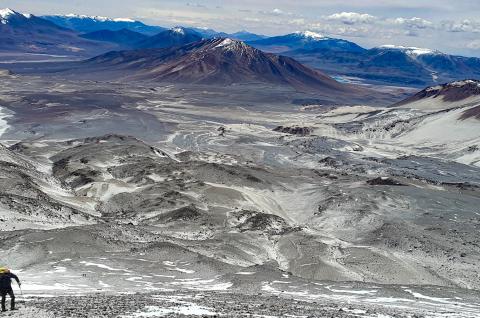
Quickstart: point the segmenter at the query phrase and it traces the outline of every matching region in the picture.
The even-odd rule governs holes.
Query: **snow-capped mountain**
[[[202,39],[201,35],[195,31],[191,29],[180,27],[175,27],[169,30],[163,31],[158,34],[137,42],[134,46],[137,48],[165,48],[175,46],[179,46],[198,41]]]
[[[343,50],[335,48],[311,49],[300,49],[285,53],[306,64],[324,70],[330,74],[357,78],[376,83],[387,83],[421,87],[470,78],[480,78],[480,59],[449,55],[433,49],[390,45],[383,45],[367,50]]]
[[[20,13],[13,10],[9,8],[0,9],[0,26],[3,25],[5,29],[6,26],[13,27],[25,26],[29,25],[33,27],[41,27],[39,26],[61,29],[61,28],[52,23],[28,13]]]
[[[428,87],[414,95],[396,104],[395,106],[400,106],[419,109],[445,109],[473,105],[477,106],[480,101],[480,80],[466,80],[456,81],[444,84]]]
[[[52,22],[31,14],[19,13],[10,9],[0,9],[0,50],[11,52],[55,54],[75,55],[86,56],[93,54],[98,54],[112,49],[113,47],[100,42],[93,42],[79,37],[77,33],[73,31],[57,25]]]
[[[156,26],[150,26],[138,21],[128,18],[111,18],[100,16],[92,16],[72,14],[66,15],[55,15],[43,16],[41,17],[63,27],[71,29],[76,31],[85,33],[103,30],[118,31],[122,29],[126,29],[148,35],[153,35],[166,29]]]
[[[88,73],[97,70],[117,71],[122,74],[128,74],[129,78],[143,79],[168,82],[226,85],[237,83],[263,83],[292,86],[297,89],[302,90],[314,89],[318,91],[342,93],[348,95],[352,92],[350,86],[341,84],[329,77],[319,72],[304,66],[291,58],[265,53],[240,41],[228,38],[217,38],[194,42],[184,46],[164,49],[111,52],[94,58],[82,63],[82,69],[88,69]]]
[[[7,24],[10,17],[16,14],[17,13],[8,8],[4,8],[6,9],[0,9],[0,23],[5,24]]]
[[[383,64],[375,64],[379,61],[385,61],[388,55],[391,62],[383,65],[394,65],[403,73],[411,77],[421,79],[425,85],[462,80],[465,78],[478,78],[480,75],[480,59],[449,55],[436,50],[424,48],[395,46],[383,46],[371,49],[367,53],[364,65],[372,65],[379,68]]]
[[[347,77],[359,78],[370,83],[383,83],[421,87],[468,78],[480,78],[480,59],[449,55],[432,49],[406,46],[384,45],[367,50],[350,41],[330,37],[311,31],[297,32],[285,35],[266,38],[262,36],[245,31],[229,34],[205,28],[191,28],[177,27],[170,30],[155,26],[149,26],[129,18],[113,18],[70,14],[39,17],[29,14],[19,13],[9,8],[0,10],[0,50],[25,52],[65,54],[71,55],[92,56],[111,50],[134,48],[162,48],[185,45],[206,38],[228,38],[245,41],[254,47],[266,52],[279,53],[292,57],[307,65],[320,69],[338,78]],[[146,38],[138,33],[150,36]],[[78,32],[87,33],[80,36]]]
[[[422,149],[431,149],[434,154],[443,160],[454,160],[460,163],[480,167],[480,81],[467,79],[429,87],[402,101],[393,105],[392,113],[419,114],[411,118],[401,121],[397,121],[398,125],[389,125],[388,129],[392,131],[392,126],[403,127],[397,138],[397,142],[409,145],[420,145]]]
[[[443,55],[443,53],[439,51],[426,48],[410,47],[391,45],[384,45],[377,47],[377,49],[382,50],[389,50],[400,51],[412,56],[429,55]]]
[[[311,31],[298,31],[294,33],[298,36],[298,37],[307,39],[316,40],[322,40],[328,38],[318,33]]]
[[[271,37],[255,41],[249,42],[252,46],[256,47],[265,51],[274,52],[278,53],[299,50],[323,50],[323,49],[339,51],[358,52],[362,52],[366,50],[354,43],[345,40],[327,37],[315,32],[309,31],[305,31],[303,32],[298,32],[280,36]]]

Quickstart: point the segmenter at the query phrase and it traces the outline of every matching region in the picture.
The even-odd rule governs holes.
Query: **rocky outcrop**
[[[302,136],[306,136],[310,135],[313,131],[313,129],[309,127],[289,126],[279,126],[273,129],[273,130],[277,132],[280,132],[295,135]]]

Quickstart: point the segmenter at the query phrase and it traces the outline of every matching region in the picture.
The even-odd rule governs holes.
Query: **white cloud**
[[[197,3],[187,3],[186,6],[200,8],[208,8],[205,5]]]
[[[480,50],[480,40],[475,40],[469,43],[467,43],[466,47],[470,49],[476,50]]]
[[[353,12],[343,12],[339,13],[336,13],[331,15],[327,17],[327,21],[328,20],[338,21],[344,24],[351,25],[361,23],[372,23],[376,21],[377,17],[368,14],[364,14]]]
[[[272,13],[274,14],[281,15],[285,13],[280,9],[277,8],[273,9]]]
[[[441,24],[441,28],[449,32],[471,32],[476,33],[480,32],[480,23],[478,22],[466,19],[458,22],[454,21],[443,21]]]
[[[416,37],[419,36],[418,32],[414,30],[406,30],[404,33],[404,35],[412,37]]]
[[[325,23],[321,22],[306,24],[305,28],[319,32],[327,36],[340,37],[348,36],[349,37],[361,38],[372,35],[372,32],[376,33],[377,32],[376,28],[372,28],[372,26],[367,24],[357,25],[333,24],[329,22]]]
[[[269,11],[258,11],[260,14],[274,16],[290,16],[294,15],[294,14],[290,12],[286,12],[278,8],[274,8],[273,10]]]
[[[301,18],[297,18],[299,19],[292,19],[288,21],[288,24],[293,25],[295,25],[304,26],[306,23],[305,19]]]
[[[404,18],[400,17],[393,20],[393,23],[397,25],[401,25],[409,28],[416,29],[425,29],[433,26],[433,23],[427,20],[420,18],[416,17],[410,18]]]

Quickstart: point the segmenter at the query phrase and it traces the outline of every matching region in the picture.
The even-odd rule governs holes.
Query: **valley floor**
[[[480,306],[480,120],[471,117],[460,120],[472,104],[443,111],[423,111],[405,108],[340,105],[326,106],[320,97],[269,87],[234,86],[226,88],[94,82],[7,74],[0,89],[1,125],[0,170],[0,257],[23,280],[24,304],[12,317],[25,317],[35,312],[37,317],[145,317],[197,313],[207,315],[275,317],[478,317]]]
[[[435,299],[423,300],[416,306],[406,305],[407,299],[385,298],[383,302],[373,303],[366,303],[343,301],[336,299],[309,299],[303,295],[293,297],[281,294],[273,295],[262,291],[254,294],[249,293],[176,291],[172,292],[109,294],[98,293],[87,295],[48,297],[36,297],[30,296],[22,297],[18,310],[5,313],[1,316],[16,318],[79,318],[83,317],[102,318],[159,317],[262,317],[266,318],[281,317],[319,317],[352,318],[357,317],[380,318],[396,317],[400,318],[415,317],[419,318],[424,317],[479,317],[475,312],[479,307],[465,307],[460,304],[441,302],[435,304]],[[431,304],[430,308],[423,304]],[[464,311],[459,314],[458,310]]]

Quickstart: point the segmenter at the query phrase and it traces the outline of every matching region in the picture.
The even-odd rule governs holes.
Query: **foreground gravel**
[[[394,309],[367,307],[336,303],[305,302],[273,296],[204,292],[200,293],[157,292],[150,294],[131,294],[117,295],[95,294],[80,296],[65,296],[50,298],[30,298],[26,301],[19,304],[19,310],[12,312],[3,313],[2,317],[37,318],[96,317],[100,318],[121,317],[214,317],[386,317],[426,317],[425,313],[400,312]]]

